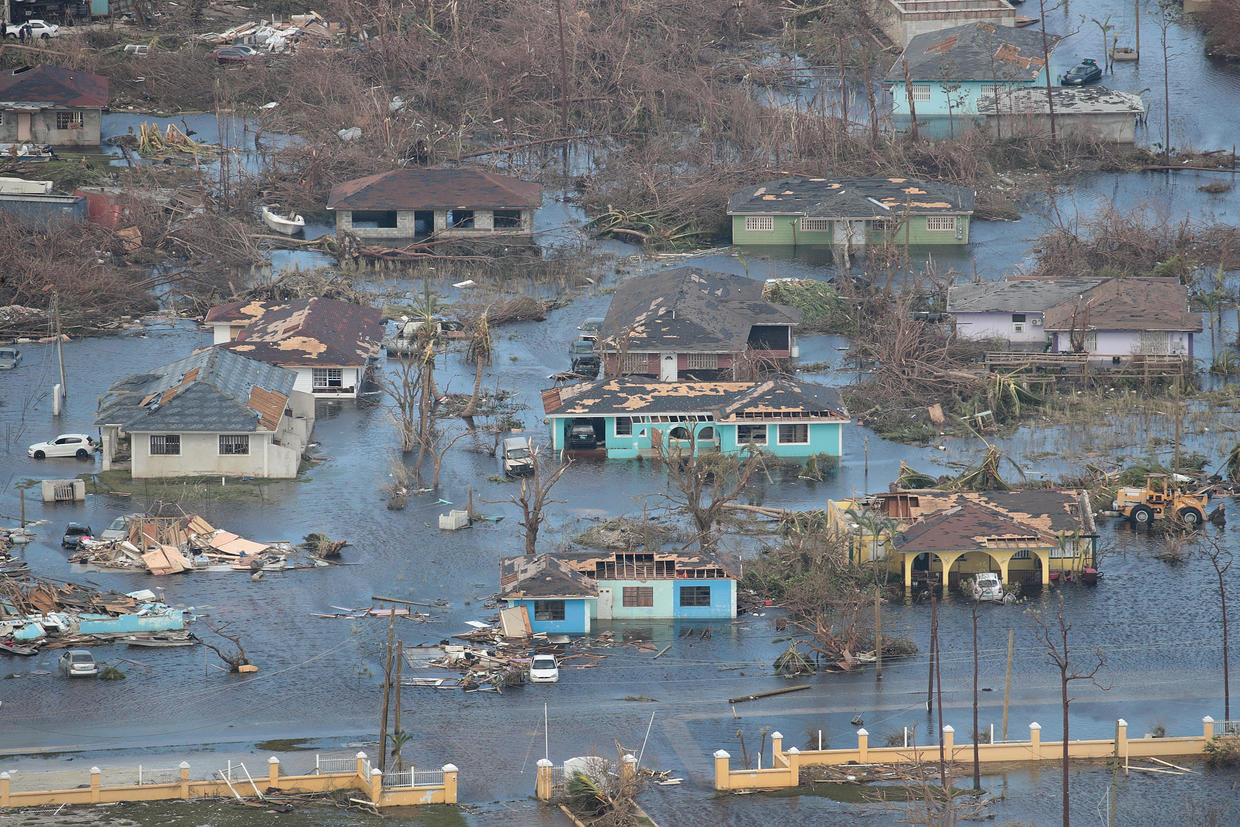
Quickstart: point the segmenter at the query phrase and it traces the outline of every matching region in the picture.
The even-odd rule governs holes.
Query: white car
[[[26,23],[13,23],[6,27],[6,36],[15,38],[19,36],[20,29],[24,25],[29,27],[30,37],[38,39],[46,39],[60,36],[60,25],[36,19],[24,21]]]
[[[38,443],[29,446],[27,451],[29,458],[42,459],[49,457],[75,457],[85,459],[93,456],[97,443],[87,434],[63,434],[50,441]]]
[[[983,572],[975,575],[972,588],[972,596],[974,600],[983,601],[1003,602],[1004,597],[1003,586],[998,574],[991,572]]]
[[[89,651],[81,649],[71,649],[63,653],[58,660],[59,669],[68,677],[88,677],[98,675],[99,671],[98,665]]]
[[[550,683],[557,682],[559,677],[558,662],[553,655],[540,654],[534,656],[531,662],[529,673],[530,683]]]

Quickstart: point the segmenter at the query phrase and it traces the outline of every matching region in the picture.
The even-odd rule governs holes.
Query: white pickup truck
[[[33,38],[46,39],[60,36],[60,29],[59,25],[40,20],[28,20],[23,23],[14,23],[6,25],[4,31],[5,37],[18,38],[23,25],[29,26],[29,36]]]

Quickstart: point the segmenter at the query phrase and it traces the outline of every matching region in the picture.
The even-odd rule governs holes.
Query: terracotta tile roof
[[[1066,331],[1083,324],[1088,330],[1135,331],[1181,331],[1200,332],[1203,328],[1201,315],[1190,310],[1187,288],[1174,278],[1117,277],[1106,280],[1047,310],[1044,315],[1044,328],[1049,331]]]
[[[244,327],[236,339],[218,346],[255,359],[280,366],[361,367],[378,352],[382,341],[382,314],[379,309],[335,300],[316,298],[264,305],[261,314]],[[249,315],[256,311],[256,302],[236,309],[231,305],[220,306],[217,320],[222,321],[237,315]]]
[[[541,190],[538,184],[479,170],[430,168],[426,169],[397,169],[334,185],[327,203],[328,210],[396,210],[536,208],[540,204]]]
[[[108,106],[109,96],[109,80],[104,76],[46,65],[41,65],[31,68],[27,67],[0,73],[0,101],[8,103],[47,103],[59,106],[75,108],[104,108]]]

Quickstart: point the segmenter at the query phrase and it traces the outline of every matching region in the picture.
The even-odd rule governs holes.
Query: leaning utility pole
[[[386,765],[386,746],[393,661],[393,650],[395,611],[390,609],[388,635],[383,692],[381,715],[381,726],[379,736],[378,768],[383,771]]]

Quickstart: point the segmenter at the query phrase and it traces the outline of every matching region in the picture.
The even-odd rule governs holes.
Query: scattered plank
[[[800,685],[764,691],[727,699],[732,704],[764,698],[789,693],[809,689],[811,685]]]
[[[664,654],[671,648],[671,644],[670,643],[653,656],[652,660],[656,660]]]

